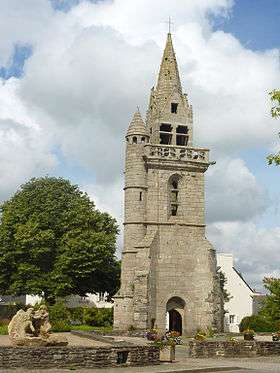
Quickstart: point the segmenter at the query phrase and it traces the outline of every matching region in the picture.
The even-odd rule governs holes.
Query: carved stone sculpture
[[[68,344],[67,339],[63,336],[57,336],[50,333],[51,325],[49,321],[49,314],[46,306],[42,304],[37,311],[34,311],[34,308],[28,308],[27,311],[22,310],[22,309],[18,311],[9,324],[8,328],[8,332],[11,340],[13,344],[23,346],[51,346],[62,345],[64,346]]]
[[[45,305],[41,305],[37,311],[35,311],[33,318],[33,323],[35,330],[34,334],[36,335],[34,336],[44,336],[48,338],[50,334],[49,335],[50,328],[51,330],[51,325],[49,321],[49,316],[47,308]]]

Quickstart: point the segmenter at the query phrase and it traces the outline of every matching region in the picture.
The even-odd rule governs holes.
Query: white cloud
[[[26,108],[19,99],[17,93],[19,82],[17,79],[11,79],[6,82],[0,82],[0,200],[8,198],[16,189],[21,183],[32,176],[46,172],[54,168],[57,163],[56,158],[51,151],[52,145],[52,139],[48,132],[40,127],[30,112]]]
[[[4,199],[10,196],[21,183],[32,176],[46,172],[51,169],[56,165],[56,160],[53,154],[52,155],[42,135],[42,131],[35,128],[29,128],[26,126],[10,120],[4,120],[0,119],[0,160],[0,200]]]
[[[145,1],[116,0],[95,3],[83,2],[67,13],[59,13],[51,19],[33,55],[26,65],[26,76],[21,80],[20,95],[26,106],[33,112],[41,113],[40,125],[45,126],[46,117],[53,123],[52,130],[66,157],[74,159],[92,172],[98,181],[111,182],[118,176],[121,168],[120,145],[130,118],[136,105],[140,103],[143,113],[146,107],[150,87],[155,83],[162,51],[165,25],[160,21],[167,19],[171,9],[176,20],[174,40],[185,88],[194,104],[196,140],[204,146],[209,146],[221,155],[230,155],[245,147],[270,146],[274,139],[273,129],[277,124],[270,119],[267,93],[279,80],[277,57],[274,52],[257,53],[244,48],[232,35],[212,31],[208,12],[219,13],[230,11],[232,1],[218,0],[189,2],[177,0],[170,5],[168,0],[151,2]]]
[[[211,166],[206,175],[206,204],[207,220],[210,224],[211,222],[232,221],[247,221],[259,215],[263,214],[266,209],[271,204],[266,190],[258,184],[255,177],[247,167],[242,159],[233,159],[225,158],[219,160],[215,165]]]
[[[103,186],[94,184],[80,186],[84,190],[95,203],[97,208],[101,211],[107,212],[117,219],[119,227],[120,233],[118,237],[117,244],[117,255],[120,257],[123,241],[123,227],[122,223],[123,219],[123,202],[124,204],[123,195],[123,186],[124,184],[122,178],[118,178],[114,184],[108,185]]]
[[[195,131],[200,142],[225,154],[231,153],[238,149],[263,146],[269,146],[273,140],[273,136],[277,130],[277,123],[270,118],[270,104],[268,92],[280,85],[278,51],[254,52],[245,48],[232,35],[219,31],[205,35],[199,24],[188,24],[179,28],[178,35],[180,51],[178,51],[183,58],[183,66],[185,86],[189,86],[190,96],[193,102],[196,125]]]
[[[15,44],[27,44],[36,47],[41,38],[42,34],[44,34],[49,26],[49,23],[54,14],[54,12],[49,1],[45,0],[1,0],[0,25],[0,35],[2,36],[0,42],[0,66],[7,64],[12,55]]]
[[[279,253],[280,231],[280,227],[276,228],[259,228],[252,222],[243,223],[239,222],[231,223],[216,223],[208,226],[208,237],[214,244],[218,252],[233,252],[236,263],[236,267],[245,275],[245,279],[254,287],[261,289],[260,283],[265,276],[280,276],[279,267]]]
[[[108,26],[120,32],[130,44],[141,44],[147,40],[159,41],[163,42],[165,32],[167,31],[167,22],[170,15],[174,20],[176,25],[172,25],[172,29],[189,22],[197,22],[205,29],[209,30],[210,26],[208,15],[227,15],[233,4],[233,0],[172,0],[172,4],[169,0],[159,0],[155,1],[145,0],[115,0],[113,1],[108,0],[92,4],[88,2],[83,2],[71,12],[77,16],[83,26],[88,27],[93,25],[104,26]]]
[[[22,80],[20,94],[22,99],[29,110],[44,114],[54,124],[56,135],[65,156],[76,159],[83,167],[91,170],[99,181],[112,181],[119,174],[122,167],[121,157],[124,137],[132,112],[136,109],[136,104],[143,101],[147,96],[150,86],[150,66],[155,65],[157,59],[155,53],[156,47],[148,44],[141,47],[127,45],[123,38],[110,29],[104,30],[94,27],[86,29],[75,30],[75,40],[70,30],[66,27],[62,34],[66,37],[70,34],[73,43],[62,46],[59,39],[58,46],[53,46],[54,42],[51,38],[51,47],[47,48],[45,43],[44,48],[50,51],[48,56],[38,51],[27,63],[25,76]],[[44,127],[44,116],[39,123]]]

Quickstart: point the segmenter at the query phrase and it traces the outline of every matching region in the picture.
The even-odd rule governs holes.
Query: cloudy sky
[[[237,267],[253,287],[260,289],[262,278],[266,275],[280,276],[279,265],[280,253],[280,207],[279,190],[280,168],[266,165],[265,156],[279,147],[278,133],[280,122],[270,118],[269,90],[280,87],[279,41],[280,0],[100,0],[0,0],[0,201],[9,198],[21,184],[33,176],[53,175],[65,177],[76,183],[93,198],[98,208],[109,211],[122,224],[122,198],[124,139],[126,129],[137,104],[145,115],[150,87],[154,86],[166,37],[168,16],[173,18],[172,33],[183,85],[194,107],[195,145],[210,147],[212,160],[218,161],[207,173],[206,182],[208,237],[214,244],[218,252],[233,252]]]

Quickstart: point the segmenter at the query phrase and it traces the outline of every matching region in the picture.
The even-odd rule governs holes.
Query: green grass
[[[64,325],[54,325],[53,329],[52,327],[52,332],[70,332],[71,330],[86,331],[100,331],[106,333],[110,332],[113,330],[112,326],[106,327],[97,327],[86,325],[74,325],[76,326],[71,325],[67,325],[63,324]],[[8,333],[8,326],[6,325],[0,325],[0,335],[7,335]]]
[[[107,332],[111,332],[113,330],[112,326],[104,327],[98,327],[86,325],[74,325],[76,326],[71,326],[71,330],[86,331],[96,331]]]

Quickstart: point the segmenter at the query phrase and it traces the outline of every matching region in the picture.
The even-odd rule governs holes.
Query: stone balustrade
[[[209,150],[201,148],[195,148],[179,146],[165,145],[159,145],[147,144],[145,147],[145,154],[148,159],[152,158],[157,159],[181,160],[184,161],[194,161],[198,162],[209,163]]]

